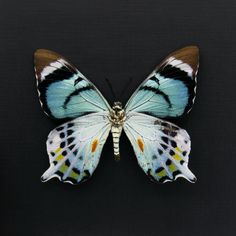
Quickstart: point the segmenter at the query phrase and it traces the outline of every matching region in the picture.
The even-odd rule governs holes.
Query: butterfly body
[[[111,122],[111,131],[113,139],[113,145],[115,160],[117,160],[117,162],[120,158],[119,145],[120,138],[122,131],[123,127],[126,117],[125,111],[122,107],[122,103],[120,102],[114,102],[114,104],[110,113],[109,119]]]
[[[112,134],[115,159],[120,160],[119,142],[122,131],[126,133],[133,147],[139,165],[151,180],[163,183],[176,180],[180,176],[191,182],[197,181],[194,175],[189,169],[188,165],[191,142],[187,132],[174,124],[161,119],[179,117],[186,114],[191,110],[196,95],[196,77],[198,69],[198,47],[190,46],[181,49],[169,55],[147,78],[138,88],[131,97],[123,109],[121,102],[115,102],[112,107],[108,103],[96,87],[68,61],[57,53],[44,49],[40,49],[35,52],[35,70],[38,90],[41,106],[48,116],[58,119],[70,118],[71,120],[61,125],[50,132],[47,142],[47,150],[49,157],[50,166],[42,177],[42,181],[47,181],[55,176],[64,182],[77,184],[90,178],[99,163],[102,149],[110,132]]]

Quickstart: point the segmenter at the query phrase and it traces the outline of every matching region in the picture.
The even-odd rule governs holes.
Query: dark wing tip
[[[34,53],[34,62],[36,77],[39,78],[40,78],[40,74],[42,70],[52,62],[57,61],[57,60],[62,57],[58,54],[52,51],[45,49],[37,49]]]
[[[51,63],[57,61],[59,61],[61,58],[63,61],[63,63],[67,68],[69,70],[73,73],[76,73],[77,71],[76,67],[69,61],[61,55],[53,51],[46,49],[37,49],[34,53],[34,63],[35,67],[36,77],[39,77],[42,70]]]
[[[34,52],[34,56],[36,63],[38,59],[39,60],[45,60],[43,59],[51,60],[55,60],[59,58],[62,58],[62,56],[55,52],[47,49],[38,49]]]
[[[158,67],[159,67],[163,65],[168,64],[170,58],[172,57],[178,60],[180,60],[192,67],[193,71],[193,75],[196,75],[197,69],[198,71],[199,57],[199,49],[198,47],[194,45],[189,45],[191,46],[187,46],[173,52],[166,57],[161,63]]]
[[[192,63],[198,64],[199,58],[199,48],[196,46],[187,46],[183,48],[178,50],[175,52],[174,52],[176,56],[180,57],[181,60],[181,57],[183,61],[187,63],[189,63],[188,59],[189,60],[193,62]]]
[[[190,45],[186,46],[178,50],[192,50],[196,52],[197,54],[199,51],[199,50],[198,46],[194,45]]]

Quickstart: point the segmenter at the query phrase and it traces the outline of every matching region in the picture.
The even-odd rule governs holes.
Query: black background
[[[0,0],[0,29],[1,123],[0,142],[1,140],[0,170],[2,206],[1,211],[2,217],[0,231],[0,235],[67,235],[177,235],[235,235],[236,230],[235,177],[236,166],[235,153],[236,149],[235,140],[236,125],[235,120],[236,28],[236,1],[213,1],[162,1],[158,0],[118,1],[103,0],[89,1],[30,1]],[[118,97],[130,78],[133,78],[132,84],[120,99],[124,103],[140,83],[167,54],[174,50],[191,44],[200,46],[200,67],[198,79],[198,93],[194,108],[188,117],[176,122],[188,131],[192,140],[192,149],[189,166],[199,179],[194,185],[181,178],[174,183],[161,185],[151,183],[138,166],[131,146],[124,134],[121,140],[121,151],[122,159],[119,164],[114,161],[111,138],[105,143],[99,166],[90,181],[78,186],[63,184],[56,179],[44,184],[40,182],[40,177],[49,165],[45,145],[47,135],[58,123],[46,117],[40,107],[36,90],[33,68],[33,52],[38,48],[47,48],[58,52],[73,62],[101,91],[109,101],[114,101],[104,78],[109,78]]]

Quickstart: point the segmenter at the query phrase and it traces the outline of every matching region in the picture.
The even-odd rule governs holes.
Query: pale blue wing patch
[[[195,98],[196,90],[196,78],[198,66],[198,51],[197,47],[190,46],[179,50],[173,53],[166,58],[148,77],[139,87],[131,97],[125,108],[127,112],[133,111],[134,112],[139,112],[149,114],[158,117],[178,117],[189,112],[191,109]]]
[[[72,65],[68,61],[58,54],[48,50],[40,49],[35,52],[35,70],[40,101],[43,109],[47,115],[51,116],[58,119],[78,117],[89,113],[106,111],[110,110],[110,106],[102,95],[93,84]]]
[[[66,123],[56,128],[49,134],[47,142],[47,151],[49,156],[50,168],[42,175],[42,181],[47,181],[54,177],[58,177],[61,181],[76,184],[77,184],[91,177],[99,162],[102,149],[111,129],[111,125],[108,119],[108,112],[98,112],[100,113],[89,114]]]
[[[130,140],[137,158],[139,165],[150,178],[155,181],[165,183],[163,182],[173,181],[180,177],[186,178],[189,182],[195,182],[196,178],[193,173],[189,170],[188,166],[191,141],[189,136],[186,131],[169,122],[147,115],[139,113],[130,112],[124,125],[124,130]]]

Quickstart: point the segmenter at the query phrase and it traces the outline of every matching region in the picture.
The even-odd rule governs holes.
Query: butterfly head
[[[113,106],[112,107],[112,111],[110,113],[110,119],[114,126],[115,125],[122,125],[125,119],[125,112],[122,106],[122,103],[120,102],[114,102]]]

